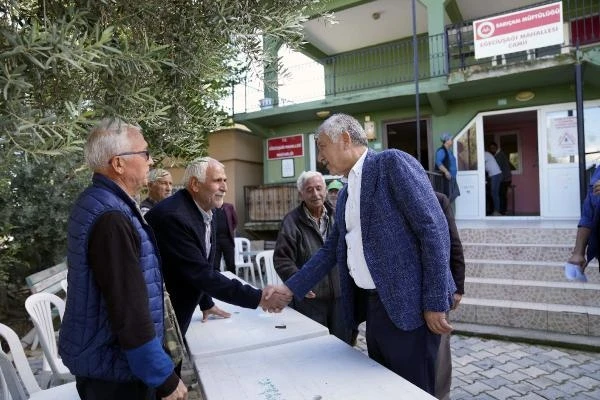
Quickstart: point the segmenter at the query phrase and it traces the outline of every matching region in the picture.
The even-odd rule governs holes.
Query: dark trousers
[[[155,400],[155,390],[146,386],[142,381],[122,382],[115,382],[89,378],[81,377],[76,377],[76,387],[79,395],[82,400]]]
[[[435,365],[441,337],[431,332],[425,324],[418,328],[410,331],[404,331],[396,327],[389,317],[378,295],[371,294],[367,296],[366,337],[369,356],[371,358],[433,396],[435,392]]]
[[[216,270],[220,270],[220,265],[222,255],[223,256],[227,270],[235,274],[235,246],[229,237],[217,237],[214,262],[214,267]]]
[[[502,181],[500,184],[499,192],[500,200],[500,208],[499,212],[502,214],[506,214],[507,210],[507,192],[512,182],[513,181]]]
[[[325,326],[328,327],[330,333],[346,343],[351,344],[352,340],[352,329],[348,327],[345,323],[343,315],[342,303],[341,298],[328,300],[322,299],[307,299],[305,298],[301,301],[293,300],[291,306],[300,313]]]

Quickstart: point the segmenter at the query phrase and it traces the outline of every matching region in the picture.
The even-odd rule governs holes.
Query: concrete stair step
[[[475,243],[463,241],[464,259],[482,259],[506,261],[507,260],[520,261],[565,262],[571,254],[572,250],[572,246],[556,244],[537,244],[491,243]]]
[[[559,262],[527,261],[517,261],[511,260],[503,261],[499,260],[477,259],[466,259],[466,276],[470,277],[479,278],[516,279],[556,282],[568,282],[565,277],[564,272],[564,265],[566,260]],[[600,284],[600,273],[598,273],[598,264],[595,260],[586,268],[586,275],[588,279],[588,283],[595,283]]]
[[[452,321],[481,325],[490,325],[521,329],[533,329],[553,333],[600,337],[600,307],[581,306],[566,304],[554,304],[496,299],[470,297],[466,295],[457,309],[451,312],[450,317]]]
[[[567,281],[561,282],[550,282],[534,280],[483,278],[466,277],[465,282],[465,291],[470,297],[479,298],[488,298],[502,300],[516,300],[524,302],[530,302],[554,304],[568,304],[582,306],[600,307],[600,284]]]
[[[568,245],[572,247],[575,241],[577,223],[574,223],[572,228],[557,228],[549,227],[543,228],[535,227],[529,228],[507,227],[465,228],[461,228],[461,223],[459,220],[458,224],[461,241],[475,243],[489,243],[493,244],[506,243],[541,244],[549,244]]]

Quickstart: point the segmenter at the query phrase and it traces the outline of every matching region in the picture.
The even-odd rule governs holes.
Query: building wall
[[[242,231],[243,224],[246,219],[246,212],[244,200],[244,186],[258,185],[262,183],[263,163],[263,139],[254,135],[244,128],[232,128],[211,133],[209,137],[208,155],[218,160],[224,164],[228,180],[228,191],[225,197],[225,201],[234,204],[238,217],[238,232]]]

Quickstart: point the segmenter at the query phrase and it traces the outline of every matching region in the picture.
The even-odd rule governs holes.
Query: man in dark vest
[[[76,378],[78,393],[82,400],[111,399],[148,399],[152,398],[187,399],[187,389],[175,372],[173,362],[163,349],[163,283],[156,243],[151,229],[144,220],[135,202],[134,198],[145,185],[148,171],[153,162],[140,128],[117,119],[105,119],[91,131],[84,150],[86,162],[94,173],[91,185],[80,196],[74,206],[68,224],[68,289],[65,312],[60,331],[59,353],[65,365]]]
[[[457,164],[456,159],[452,151],[453,139],[451,133],[446,132],[441,135],[442,146],[437,149],[435,156],[435,168],[443,174],[444,178],[442,181],[442,187],[438,188],[442,193],[446,195],[452,204],[454,201],[460,194],[456,179],[457,171]]]

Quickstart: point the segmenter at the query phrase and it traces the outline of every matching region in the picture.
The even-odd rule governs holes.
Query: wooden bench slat
[[[26,282],[32,293],[47,292],[52,293],[56,293],[61,290],[60,281],[66,278],[67,274],[67,267],[66,262],[64,262],[33,274],[26,277]]]

